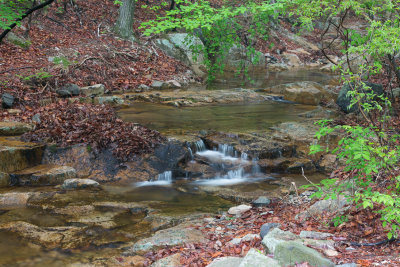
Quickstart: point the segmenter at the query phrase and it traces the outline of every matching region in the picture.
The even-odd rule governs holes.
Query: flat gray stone
[[[250,249],[247,254],[243,259],[240,264],[239,267],[280,267],[281,265],[275,260],[263,254],[255,249]]]
[[[63,189],[75,189],[92,188],[96,188],[100,186],[101,185],[97,182],[93,180],[89,179],[69,179],[65,180],[61,187]]]
[[[105,86],[102,84],[96,84],[91,86],[83,87],[80,89],[82,94],[83,94],[86,96],[100,96],[104,95],[105,90]]]
[[[262,244],[266,250],[267,253],[275,253],[275,250],[277,245],[286,241],[296,240],[300,237],[288,231],[284,231],[278,228],[274,228],[263,238],[262,243]],[[300,242],[301,245],[301,241],[297,241],[295,242]]]
[[[289,265],[293,265],[297,263],[301,263],[306,262],[313,266],[321,267],[332,266],[336,266],[333,262],[328,259],[324,257],[318,252],[315,250],[305,246],[299,242],[293,241],[286,241],[278,244],[276,246],[274,254],[275,259],[282,265],[286,266]]]
[[[264,196],[260,196],[260,197],[252,202],[253,206],[258,207],[264,207],[268,206],[271,202],[272,201],[268,198]]]
[[[203,233],[196,229],[183,225],[178,225],[178,226],[156,232],[152,237],[146,238],[141,240],[136,243],[128,250],[126,254],[130,255],[135,254],[143,254],[150,251],[173,246],[192,243],[203,243],[207,241]]]
[[[206,267],[239,267],[241,263],[242,259],[243,258],[237,257],[223,257],[215,259]]]

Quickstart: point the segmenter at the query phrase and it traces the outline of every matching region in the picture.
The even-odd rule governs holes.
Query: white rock
[[[228,214],[232,215],[239,216],[244,213],[250,210],[252,207],[248,205],[241,205],[233,207],[232,207],[228,210]]]

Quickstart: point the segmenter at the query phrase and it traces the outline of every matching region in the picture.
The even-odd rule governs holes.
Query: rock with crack
[[[123,254],[127,255],[138,254],[143,254],[149,251],[153,251],[158,249],[180,245],[185,244],[201,243],[205,243],[207,240],[202,232],[186,224],[182,224],[175,227],[163,230],[156,232],[152,237],[146,238],[141,240],[136,243]]]
[[[26,222],[20,221],[15,221],[0,225],[0,230],[14,233],[32,242],[48,249],[56,249],[54,248],[68,249],[80,247],[86,244],[89,244],[84,241],[85,236],[84,233],[84,228],[74,227],[75,226],[61,227],[40,227]]]
[[[38,186],[47,185],[55,185],[62,184],[66,180],[77,176],[76,171],[74,168],[68,166],[46,165],[39,165],[34,167],[22,170],[18,172],[13,173],[17,180],[19,185],[25,185],[23,186],[30,185]]]

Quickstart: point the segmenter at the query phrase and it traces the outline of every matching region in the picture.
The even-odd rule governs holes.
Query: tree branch
[[[4,38],[13,28],[17,26],[17,22],[21,21],[35,11],[43,8],[48,5],[49,5],[55,1],[56,0],[47,0],[47,1],[32,8],[28,10],[19,18],[12,24],[8,27],[10,28],[5,30],[1,33],[0,38],[0,44]]]

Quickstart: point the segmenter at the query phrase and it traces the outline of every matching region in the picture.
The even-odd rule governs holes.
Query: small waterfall
[[[232,170],[227,173],[224,177],[226,179],[240,179],[244,178],[244,170],[243,168],[239,168],[239,169]]]
[[[242,152],[241,157],[242,160],[248,160],[248,154],[244,152]]]
[[[206,149],[206,147],[202,139],[201,139],[195,142],[196,149],[196,153],[197,152],[205,151]]]
[[[188,146],[188,150],[190,154],[190,158],[192,162],[194,159],[194,157],[192,149],[189,147]]]
[[[233,146],[232,146],[225,144],[219,144],[218,147],[218,151],[226,156],[235,156],[235,152]]]
[[[172,180],[172,171],[166,171],[162,173],[157,176],[157,181],[164,181],[171,182]]]
[[[260,174],[261,172],[260,166],[258,164],[258,160],[257,158],[253,158],[252,163],[252,174]]]

